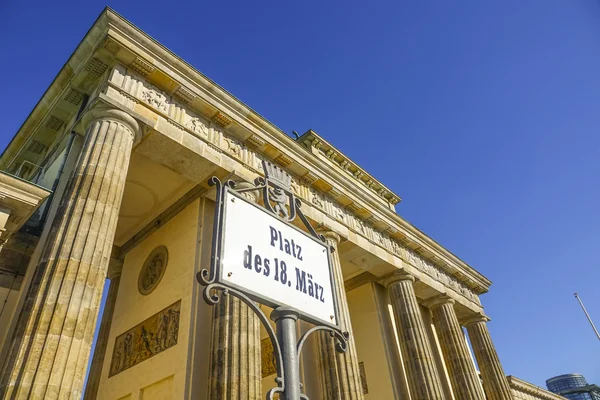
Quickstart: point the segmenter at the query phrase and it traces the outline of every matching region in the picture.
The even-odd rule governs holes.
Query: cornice
[[[350,175],[363,184],[374,194],[383,198],[392,205],[395,205],[401,201],[401,198],[349,158],[338,149],[328,142],[313,130],[309,130],[301,135],[296,141],[310,151],[317,154],[323,158],[330,160],[333,165]]]
[[[5,170],[28,144],[33,135],[41,129],[57,132],[66,126],[68,113],[64,111],[56,113],[56,103],[62,103],[76,112],[86,94],[84,88],[75,88],[73,80],[77,77],[81,78],[79,83],[84,83],[88,88],[93,86],[91,81],[96,80],[107,67],[102,61],[96,60],[96,64],[90,59],[99,42],[103,41],[103,36],[106,32],[105,9],[96,20],[79,43],[74,51],[58,73],[5,149],[0,157],[0,170]],[[85,74],[80,74],[81,70],[85,70]]]
[[[538,399],[543,400],[564,400],[564,397],[549,391],[513,376],[507,376],[507,379],[511,388],[511,389],[520,391],[534,396]]]
[[[37,185],[31,183],[14,176],[1,171],[0,172],[0,195],[4,198],[9,198],[32,207],[36,207],[50,195],[50,191]]]

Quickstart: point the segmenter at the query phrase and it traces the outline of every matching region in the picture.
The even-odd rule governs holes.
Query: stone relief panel
[[[224,137],[226,145],[226,150],[232,155],[236,158],[241,159],[242,159],[244,148],[243,150],[242,144],[234,139],[228,137]]]
[[[148,105],[168,115],[188,131],[205,140],[214,148],[242,162],[246,168],[260,174],[264,174],[262,163],[264,156],[236,139],[224,133],[222,128],[211,122],[207,122],[202,117],[174,99],[169,97],[137,75],[127,71],[124,67],[119,66],[113,71],[110,81],[113,85],[117,86],[128,95],[140,98]],[[401,258],[408,261],[418,269],[471,300],[476,301],[477,296],[471,289],[439,267],[435,266],[398,242],[388,234],[372,227],[370,223],[365,221],[358,217],[352,212],[311,186],[311,179],[293,177],[292,188],[294,194],[313,206],[325,212],[351,229]],[[352,173],[349,169],[350,164],[346,160],[342,160],[340,166],[361,181],[364,174],[358,170]],[[320,143],[311,143],[321,151]],[[368,182],[362,181],[368,186]]]
[[[315,206],[322,210],[324,209],[325,202],[324,201],[324,196],[317,190],[311,187],[309,187],[310,197],[310,202]]]
[[[143,295],[148,295],[158,286],[165,272],[168,261],[168,252],[166,246],[159,246],[150,253],[141,269],[138,279],[138,290]]]
[[[185,127],[193,131],[194,132],[207,137],[208,135],[209,130],[207,125],[202,119],[195,117],[190,117],[186,124],[185,123]]]
[[[176,345],[178,340],[178,335],[180,314],[181,300],[173,304],[120,335],[116,338],[109,373],[109,377],[113,376],[144,361],[165,350]]]
[[[142,99],[150,105],[159,110],[166,113],[168,110],[168,104],[166,95],[157,89],[153,87],[145,87],[141,94]]]

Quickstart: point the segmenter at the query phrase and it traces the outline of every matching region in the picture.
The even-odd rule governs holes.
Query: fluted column
[[[352,328],[339,255],[337,247],[340,241],[340,236],[333,231],[322,231],[328,245],[333,246],[335,250],[331,256],[331,265],[333,272],[333,280],[332,285],[337,297],[337,314],[341,328],[350,334],[347,351],[339,354],[335,349],[334,339],[327,333],[321,332],[318,336],[318,342],[319,365],[321,376],[323,398],[329,400],[364,399],[360,377],[357,353]]]
[[[214,306],[213,322],[212,326],[211,373],[209,383],[209,399],[214,400],[257,400],[262,399],[262,383],[260,341],[260,321],[256,315],[249,307],[234,296],[222,296],[220,302]],[[255,191],[242,193],[249,200],[253,202],[257,200]],[[237,189],[247,188],[254,186],[247,183],[237,184]]]
[[[111,327],[122,270],[122,260],[116,260],[112,259],[107,276],[110,280],[109,291],[106,300],[100,328],[96,342],[96,345],[85,390],[84,400],[95,400],[97,396],[103,366]]]
[[[484,390],[487,396],[488,400],[513,400],[512,393],[490,335],[487,326],[489,320],[486,316],[480,315],[464,322],[465,327],[466,326],[471,344],[482,376]]]
[[[39,262],[36,268],[13,338],[0,383],[0,397],[7,399],[33,399],[80,398],[112,246],[133,142],[139,130],[137,122],[126,113],[118,110],[96,106],[84,115],[85,143],[66,188]]]
[[[468,349],[463,332],[456,315],[454,307],[454,300],[447,296],[442,295],[427,304],[431,311],[433,316],[433,322],[436,329],[437,336],[441,346],[443,356],[450,379],[454,395],[456,399],[474,400],[486,400],[478,375]]]
[[[435,364],[435,360],[429,343],[428,336],[414,290],[413,285],[415,277],[403,272],[397,272],[385,281],[389,294],[394,313],[402,355],[403,362],[406,370],[410,394],[413,400],[444,400],[443,388]]]

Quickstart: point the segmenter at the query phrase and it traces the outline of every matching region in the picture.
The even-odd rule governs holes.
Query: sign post
[[[229,180],[223,184],[215,177],[209,179],[209,184],[216,187],[216,203],[210,268],[201,270],[196,277],[199,283],[205,286],[203,293],[206,303],[213,305],[219,301],[220,295],[233,295],[249,306],[257,315],[266,329],[273,344],[277,371],[276,386],[268,391],[266,400],[271,400],[277,392],[283,400],[309,400],[301,391],[299,368],[299,357],[306,338],[313,332],[324,330],[337,338],[337,350],[341,352],[346,350],[348,334],[340,329],[330,258],[333,249],[326,245],[324,237],[316,232],[302,212],[300,200],[296,198],[290,188],[291,177],[283,170],[271,163],[263,162],[266,178],[257,178],[254,187],[235,190],[235,183]],[[263,206],[252,203],[245,199],[243,192],[260,191]],[[300,319],[315,325],[297,338],[297,323]],[[255,302],[274,308],[270,316],[276,326],[275,332],[267,317]],[[292,224],[297,218],[301,220],[308,233]]]

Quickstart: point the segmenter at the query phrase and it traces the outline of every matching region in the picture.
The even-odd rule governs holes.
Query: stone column
[[[479,367],[483,382],[483,386],[488,400],[513,400],[512,393],[490,335],[486,324],[489,319],[485,316],[479,315],[464,322],[467,329],[471,344]]]
[[[410,394],[413,400],[441,400],[445,398],[444,393],[438,373],[436,369],[435,362],[428,338],[426,329],[413,287],[415,277],[403,272],[397,272],[385,281],[389,294],[395,317],[398,336],[407,377]]]
[[[89,373],[84,396],[84,400],[94,400],[96,399],[106,352],[115,305],[121,277],[123,261],[112,259],[109,267],[107,276],[110,280],[109,291],[106,300],[100,328],[96,342],[96,345]]]
[[[339,354],[335,349],[334,339],[327,333],[322,332],[318,334],[317,346],[319,357],[319,367],[321,375],[323,398],[329,400],[352,400],[364,398],[360,377],[357,353],[353,334],[341,266],[337,246],[340,241],[340,236],[332,231],[318,232],[325,236],[327,244],[334,247],[334,251],[331,256],[334,282],[332,284],[337,297],[337,312],[340,326],[350,334],[347,351]]]
[[[458,321],[454,308],[454,300],[444,294],[434,299],[427,304],[433,315],[433,321],[441,348],[445,363],[451,382],[455,399],[483,400],[486,399],[476,370],[467,346],[462,329]]]
[[[214,307],[211,346],[211,372],[209,382],[209,400],[257,400],[262,399],[262,384],[260,341],[260,321],[254,312],[245,304],[233,296],[222,296],[220,301]],[[253,202],[257,202],[257,194],[253,191],[243,193],[246,198]],[[250,188],[254,186],[247,183],[237,184],[236,189]]]
[[[0,397],[4,399],[35,399],[80,398],[112,246],[133,143],[139,131],[138,123],[125,112],[97,105],[84,115],[85,143],[66,188],[31,283],[11,344],[0,382]]]

